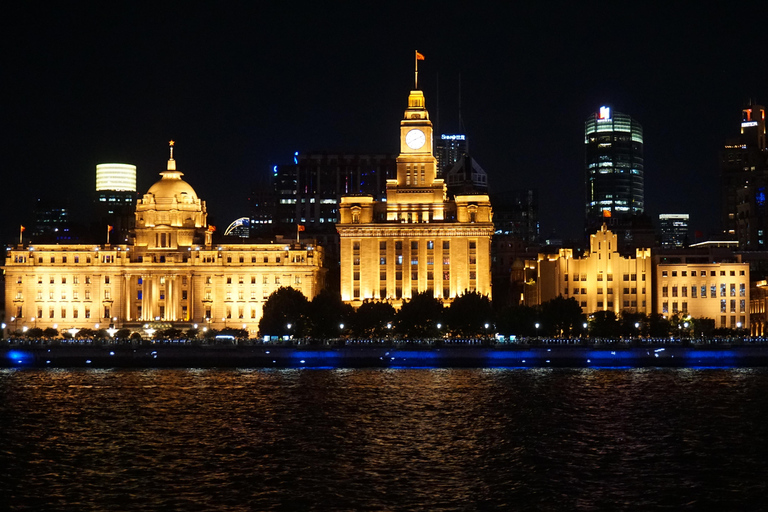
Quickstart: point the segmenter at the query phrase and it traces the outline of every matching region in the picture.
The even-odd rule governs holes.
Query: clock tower
[[[412,90],[409,95],[407,108],[400,124],[400,155],[397,160],[397,187],[420,188],[430,188],[435,185],[436,169],[436,160],[433,154],[433,127],[425,106],[425,100],[422,90]],[[442,181],[437,185],[442,185]]]
[[[490,263],[490,242],[493,230],[491,205],[487,194],[467,194],[448,201],[444,180],[436,177],[437,164],[433,152],[433,127],[426,109],[424,94],[417,86],[409,93],[408,104],[400,124],[400,153],[396,160],[397,177],[386,182],[386,201],[375,201],[372,195],[355,194],[342,197],[336,226],[340,237],[340,275],[342,301],[357,307],[367,300],[389,301],[396,309],[405,301],[426,292],[446,303],[468,290],[491,296]]]

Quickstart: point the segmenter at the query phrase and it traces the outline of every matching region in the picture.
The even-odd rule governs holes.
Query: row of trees
[[[298,291],[291,288],[280,288],[271,295],[265,304],[259,330],[262,335],[267,335],[320,338],[336,338],[342,336],[365,338],[397,337],[401,338],[480,337],[496,334],[524,337],[542,336],[551,337],[577,337],[582,336],[611,338],[634,337],[702,336],[734,333],[715,328],[714,320],[676,315],[670,318],[634,313],[623,313],[617,316],[613,311],[603,311],[586,316],[575,299],[559,297],[534,307],[513,305],[496,311],[487,296],[467,291],[446,307],[429,292],[423,292],[404,302],[399,312],[386,302],[366,301],[356,310],[342,302],[338,294],[324,290],[310,302]]]
[[[487,296],[467,291],[447,306],[428,292],[420,293],[405,301],[398,312],[388,302],[366,301],[357,310],[342,302],[338,294],[325,290],[310,301],[299,291],[289,287],[282,287],[271,294],[265,304],[259,326],[259,336],[289,336],[297,338],[332,339],[342,337],[365,338],[395,338],[414,339],[452,337],[456,338],[487,337],[497,334],[522,337],[587,337],[608,338],[631,337],[666,337],[670,336],[695,337],[723,334],[745,334],[716,328],[714,320],[679,316],[666,317],[625,312],[618,316],[613,311],[601,311],[588,316],[584,315],[576,299],[559,297],[535,307],[511,306],[496,310]],[[172,339],[214,338],[218,334],[227,334],[237,338],[248,338],[248,332],[242,329],[229,328],[222,331],[190,329],[186,331],[172,328],[154,333],[155,338]],[[76,337],[94,339],[140,340],[142,334],[121,328],[112,336],[105,330],[81,329]],[[29,339],[54,338],[60,334],[56,329],[33,328],[23,334]],[[62,332],[64,338],[72,336],[67,332]]]

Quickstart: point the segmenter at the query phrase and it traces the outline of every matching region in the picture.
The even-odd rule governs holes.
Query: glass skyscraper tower
[[[611,224],[624,220],[634,215],[643,213],[644,208],[643,134],[641,125],[628,115],[612,111],[609,107],[604,106],[586,120],[585,129],[586,228],[590,233],[604,222]]]

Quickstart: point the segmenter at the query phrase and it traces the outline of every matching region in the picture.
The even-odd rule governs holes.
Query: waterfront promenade
[[[620,368],[635,367],[768,367],[768,340],[762,338],[693,339],[665,339],[600,340],[572,339],[530,339],[501,343],[492,339],[404,341],[382,340],[331,340],[313,343],[294,340],[267,343],[250,341],[219,343],[204,343],[197,340],[144,340],[140,342],[116,342],[87,340],[27,341],[5,340],[0,351],[0,367],[11,368],[181,368],[185,367],[300,368],[343,368],[380,367],[384,368],[457,367],[489,368],[572,367]]]

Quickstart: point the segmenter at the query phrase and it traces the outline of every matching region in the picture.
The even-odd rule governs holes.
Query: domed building
[[[176,163],[173,157],[173,140],[170,147],[171,152],[166,171],[159,173],[163,178],[151,186],[146,194],[136,204],[136,233],[134,245],[138,248],[173,250],[190,247],[196,242],[205,243],[200,238],[206,230],[207,215],[205,202],[200,200],[191,185],[182,179],[183,173],[176,170]]]
[[[279,241],[267,244],[212,244],[213,226],[208,226],[206,205],[176,167],[172,143],[167,168],[137,203],[135,214],[135,231],[132,244],[76,245],[20,245],[8,249],[6,263],[6,323],[11,333],[27,327],[56,328],[60,331],[102,327],[129,328],[139,331],[172,327],[183,329],[195,326],[216,329],[229,327],[246,329],[252,337],[256,335],[264,304],[271,293],[283,286],[294,287],[311,300],[324,285],[323,251],[313,240]]]

